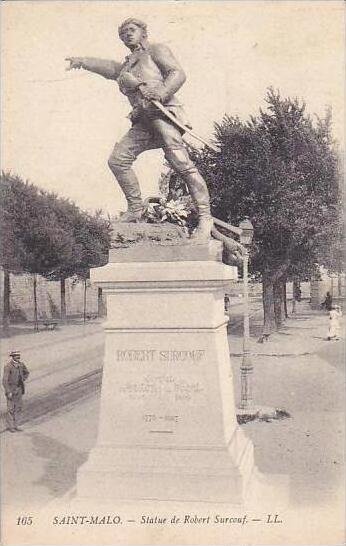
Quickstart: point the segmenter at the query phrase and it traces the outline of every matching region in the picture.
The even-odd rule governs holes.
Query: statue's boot
[[[118,222],[122,223],[129,222],[138,222],[140,221],[144,211],[144,207],[138,180],[134,171],[125,164],[118,164],[113,161],[108,163],[126,198],[128,206],[128,210],[123,214],[121,216]]]
[[[186,149],[183,145],[176,145],[174,146],[168,146],[164,148],[165,156],[167,160],[176,172],[178,172],[185,182],[187,186],[198,212],[198,224],[191,237],[196,242],[204,243],[210,240],[213,223],[210,211],[210,202],[208,189],[205,181],[190,158]]]
[[[135,223],[140,221],[142,217],[143,213],[143,209],[142,209],[138,211],[133,211],[129,209],[127,211],[123,213],[119,219],[117,221],[120,223]]]
[[[210,215],[207,216],[199,215],[198,225],[197,226],[191,235],[190,239],[195,240],[193,241],[202,243],[207,242],[211,239],[211,233],[213,225],[213,221]]]
[[[210,210],[209,192],[205,181],[196,168],[190,169],[188,173],[184,173],[183,176],[184,180],[188,186],[189,192],[196,206],[198,214],[198,224],[190,238],[196,242],[204,243],[209,241],[211,237],[211,231],[213,226],[213,222]]]

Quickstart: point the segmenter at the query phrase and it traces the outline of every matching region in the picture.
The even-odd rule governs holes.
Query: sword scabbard
[[[191,136],[202,143],[209,148],[215,152],[219,152],[219,149],[198,135],[181,122],[163,105],[159,101],[155,100],[151,100],[152,104],[156,106],[164,115],[178,127]]]

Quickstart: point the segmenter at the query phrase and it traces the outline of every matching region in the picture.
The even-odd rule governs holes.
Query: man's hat
[[[20,354],[20,351],[12,351],[8,354],[11,356],[20,356],[21,352]]]

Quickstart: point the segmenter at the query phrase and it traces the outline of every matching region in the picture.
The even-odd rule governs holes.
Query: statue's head
[[[128,18],[118,27],[119,36],[126,46],[131,50],[136,48],[140,44],[147,38],[147,25],[142,21],[138,19],[134,18]]]

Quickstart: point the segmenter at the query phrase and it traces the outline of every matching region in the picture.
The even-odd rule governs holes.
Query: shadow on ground
[[[344,369],[345,357],[345,345],[343,340],[335,341],[328,341],[327,338],[324,338],[326,342],[324,346],[319,349],[316,353],[317,356],[335,368],[341,371]]]
[[[0,339],[4,339],[14,337],[18,335],[27,334],[36,334],[39,332],[38,331],[34,329],[33,325],[29,325],[27,326],[12,326],[7,330],[3,330],[5,329],[1,328],[0,333]]]
[[[227,331],[228,335],[231,335],[237,338],[243,338],[243,314],[230,315],[229,321],[227,325]],[[250,333],[251,337],[257,338],[262,335],[263,331],[263,323],[262,318],[256,319],[258,318],[251,318],[251,328]]]
[[[49,332],[53,333],[62,329],[66,327],[70,328],[74,326],[84,326],[97,324],[101,324],[104,318],[88,319],[85,322],[83,318],[71,318],[63,322],[58,322],[57,327],[53,330],[48,330],[39,319],[38,330],[35,329],[34,323],[30,322],[21,323],[15,324],[11,324],[6,331],[3,326],[0,329],[0,339],[5,339],[15,337],[19,335],[45,333]]]
[[[289,475],[290,488],[290,502],[294,505],[301,505],[334,502],[337,489],[343,481],[343,419],[341,414],[327,416],[317,411],[315,414],[306,415],[302,413],[295,414],[292,420],[268,423],[264,422],[253,422],[243,425],[243,430],[252,440],[254,444],[256,465],[260,471],[269,476],[273,474],[280,474]]]
[[[72,488],[75,482],[78,468],[86,461],[88,454],[76,450],[50,437],[44,435],[38,432],[33,432],[28,435],[31,439],[35,456],[46,460],[43,475],[33,484],[47,488],[54,497],[59,497],[65,494],[68,490]]]

